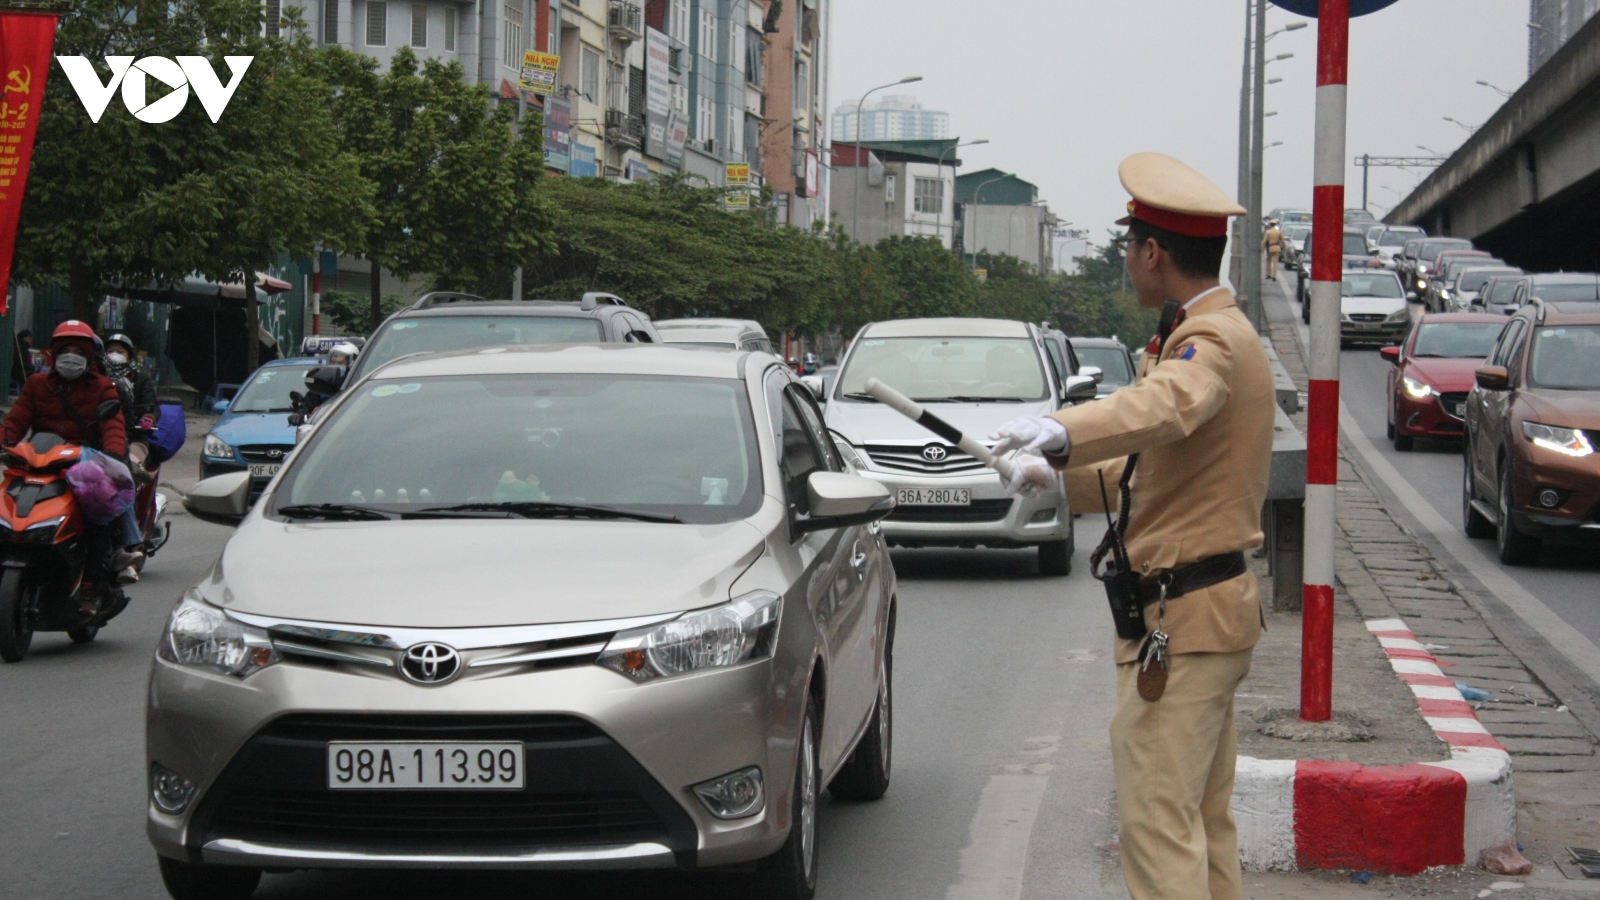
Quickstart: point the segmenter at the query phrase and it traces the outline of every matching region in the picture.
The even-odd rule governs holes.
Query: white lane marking
[[[1437,664],[1424,660],[1398,659],[1390,659],[1393,668],[1397,673],[1406,674],[1422,674],[1443,676],[1443,672]]]
[[[1418,640],[1401,638],[1379,637],[1379,642],[1382,647],[1388,649],[1406,649],[1420,651],[1426,651],[1422,644]]]
[[[1361,429],[1345,405],[1341,401],[1340,418],[1345,442],[1360,455],[1367,468],[1382,481],[1424,528],[1428,530],[1451,556],[1501,599],[1525,622],[1541,634],[1553,647],[1598,684],[1600,680],[1600,648],[1507,574],[1478,547],[1469,541],[1456,524],[1446,521],[1376,448]]]
[[[1497,561],[1467,539],[1458,526],[1441,516],[1377,449],[1341,400],[1340,417],[1342,436],[1345,443],[1359,455],[1370,472],[1382,481],[1425,530],[1433,535],[1456,562],[1474,575],[1481,584],[1507,604],[1517,616],[1546,639],[1552,647],[1593,680],[1600,685],[1600,647],[1568,623],[1538,598],[1505,573]],[[1308,329],[1302,324],[1294,324],[1303,354],[1309,343]],[[1278,282],[1282,294],[1288,299],[1288,288],[1284,282]]]
[[[961,851],[959,880],[948,888],[946,900],[1009,900],[1020,897],[1030,838],[1049,780],[1046,774],[998,774],[992,776],[982,792],[970,826],[969,844]]]

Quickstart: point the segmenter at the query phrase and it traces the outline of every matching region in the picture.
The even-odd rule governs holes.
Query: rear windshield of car
[[[603,339],[600,321],[586,317],[461,315],[457,316],[430,316],[393,320],[370,341],[360,357],[358,374],[373,370],[377,366],[404,355],[421,352],[441,352],[504,345],[599,342]]]
[[[1366,255],[1368,251],[1366,240],[1363,235],[1347,233],[1343,235],[1343,255]]]
[[[292,411],[290,392],[305,393],[307,389],[304,381],[305,375],[315,366],[314,365],[276,366],[261,369],[253,377],[250,382],[242,388],[229,406],[231,412],[269,413],[287,413]]]
[[[1504,323],[1477,323],[1463,322],[1429,323],[1425,321],[1420,327],[1411,356],[1417,357],[1470,358],[1486,358],[1504,327]]]
[[[1311,230],[1309,226],[1296,226],[1298,227],[1289,228],[1286,233],[1288,238],[1295,241],[1304,240],[1309,234]]]
[[[1546,302],[1594,301],[1600,300],[1600,278],[1593,282],[1547,285],[1533,285],[1530,289],[1530,295]]]
[[[874,377],[920,402],[975,400],[990,401],[1019,401],[1044,399],[1047,393],[1044,372],[1032,341],[1023,338],[947,337],[905,337],[901,338],[866,338],[857,342],[839,378],[838,397],[865,393],[866,379]]]
[[[1312,222],[1312,214],[1304,212],[1291,212],[1283,215],[1281,221],[1286,224],[1291,223],[1295,223],[1308,224]]]
[[[1342,297],[1357,297],[1403,298],[1404,293],[1398,280],[1393,274],[1385,272],[1367,274],[1363,273],[1345,273],[1341,281]]]
[[[1462,273],[1458,281],[1458,289],[1469,291],[1480,291],[1489,279],[1498,275],[1509,274],[1508,272],[1497,272],[1493,271],[1481,272],[1469,270]]]
[[[1403,247],[1408,241],[1417,239],[1417,232],[1401,231],[1390,229],[1383,232],[1380,236],[1379,245],[1385,247]]]
[[[1503,305],[1511,302],[1519,284],[1517,280],[1498,282],[1492,285],[1484,298],[1486,303]]]
[[[461,504],[559,503],[608,507],[676,517],[694,523],[726,522],[749,516],[759,507],[762,490],[757,442],[742,380],[604,374],[523,374],[384,379],[365,383],[321,425],[277,492],[276,505],[352,504],[398,514]]]
[[[1537,387],[1557,389],[1586,390],[1600,389],[1600,326],[1590,325],[1539,328],[1535,333],[1529,370],[1530,381]]]
[[[1076,347],[1082,365],[1099,367],[1104,374],[1103,384],[1109,386],[1123,386],[1133,383],[1133,374],[1128,363],[1128,357],[1124,350],[1113,347]]]
[[[1470,241],[1461,240],[1456,241],[1445,241],[1424,243],[1419,247],[1418,258],[1424,261],[1433,261],[1442,251],[1454,249],[1471,249]]]

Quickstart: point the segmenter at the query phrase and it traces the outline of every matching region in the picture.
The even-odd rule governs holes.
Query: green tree
[[[487,86],[466,84],[460,63],[430,59],[419,64],[411,49],[403,46],[394,56],[387,73],[380,74],[374,59],[337,48],[326,51],[329,77],[337,89],[332,109],[341,145],[359,159],[361,173],[375,185],[375,222],[359,248],[372,265],[370,305],[371,328],[381,321],[380,266],[404,277],[430,272],[437,288],[469,289],[488,279],[502,278],[520,261],[548,247],[549,210],[538,189],[545,179],[539,118],[530,116],[518,129],[513,107],[492,101]]]

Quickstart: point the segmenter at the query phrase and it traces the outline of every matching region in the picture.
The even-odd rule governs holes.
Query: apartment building
[[[859,134],[857,102],[848,101],[835,107],[832,116],[832,137],[838,141],[938,140],[949,137],[949,113],[925,109],[916,97],[909,95],[885,95],[881,99],[862,106],[859,111]]]
[[[824,111],[828,104],[828,84],[826,76],[829,65],[827,35],[832,0],[791,0],[780,4],[764,3],[763,34],[765,42],[759,85],[762,94],[759,130],[759,168],[772,191],[777,222],[805,228],[829,218],[830,171],[824,160],[829,151],[830,136]]]
[[[966,256],[974,260],[979,253],[1007,254],[1022,260],[1041,272],[1053,272],[1055,230],[1060,221],[1039,197],[1036,185],[1013,175],[991,168],[959,176],[956,180],[955,200],[958,205],[960,243]]]
[[[835,222],[857,240],[871,245],[888,236],[936,236],[945,248],[955,247],[956,224],[954,200],[955,172],[961,161],[953,156],[956,139],[942,140],[845,143],[836,140],[832,146],[831,214]]]

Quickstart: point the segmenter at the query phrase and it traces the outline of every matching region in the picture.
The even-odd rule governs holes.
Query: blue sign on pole
[[[1298,15],[1316,18],[1318,13],[1319,0],[1270,0],[1273,4]],[[1349,11],[1352,18],[1376,12],[1393,4],[1397,0],[1349,0]]]

